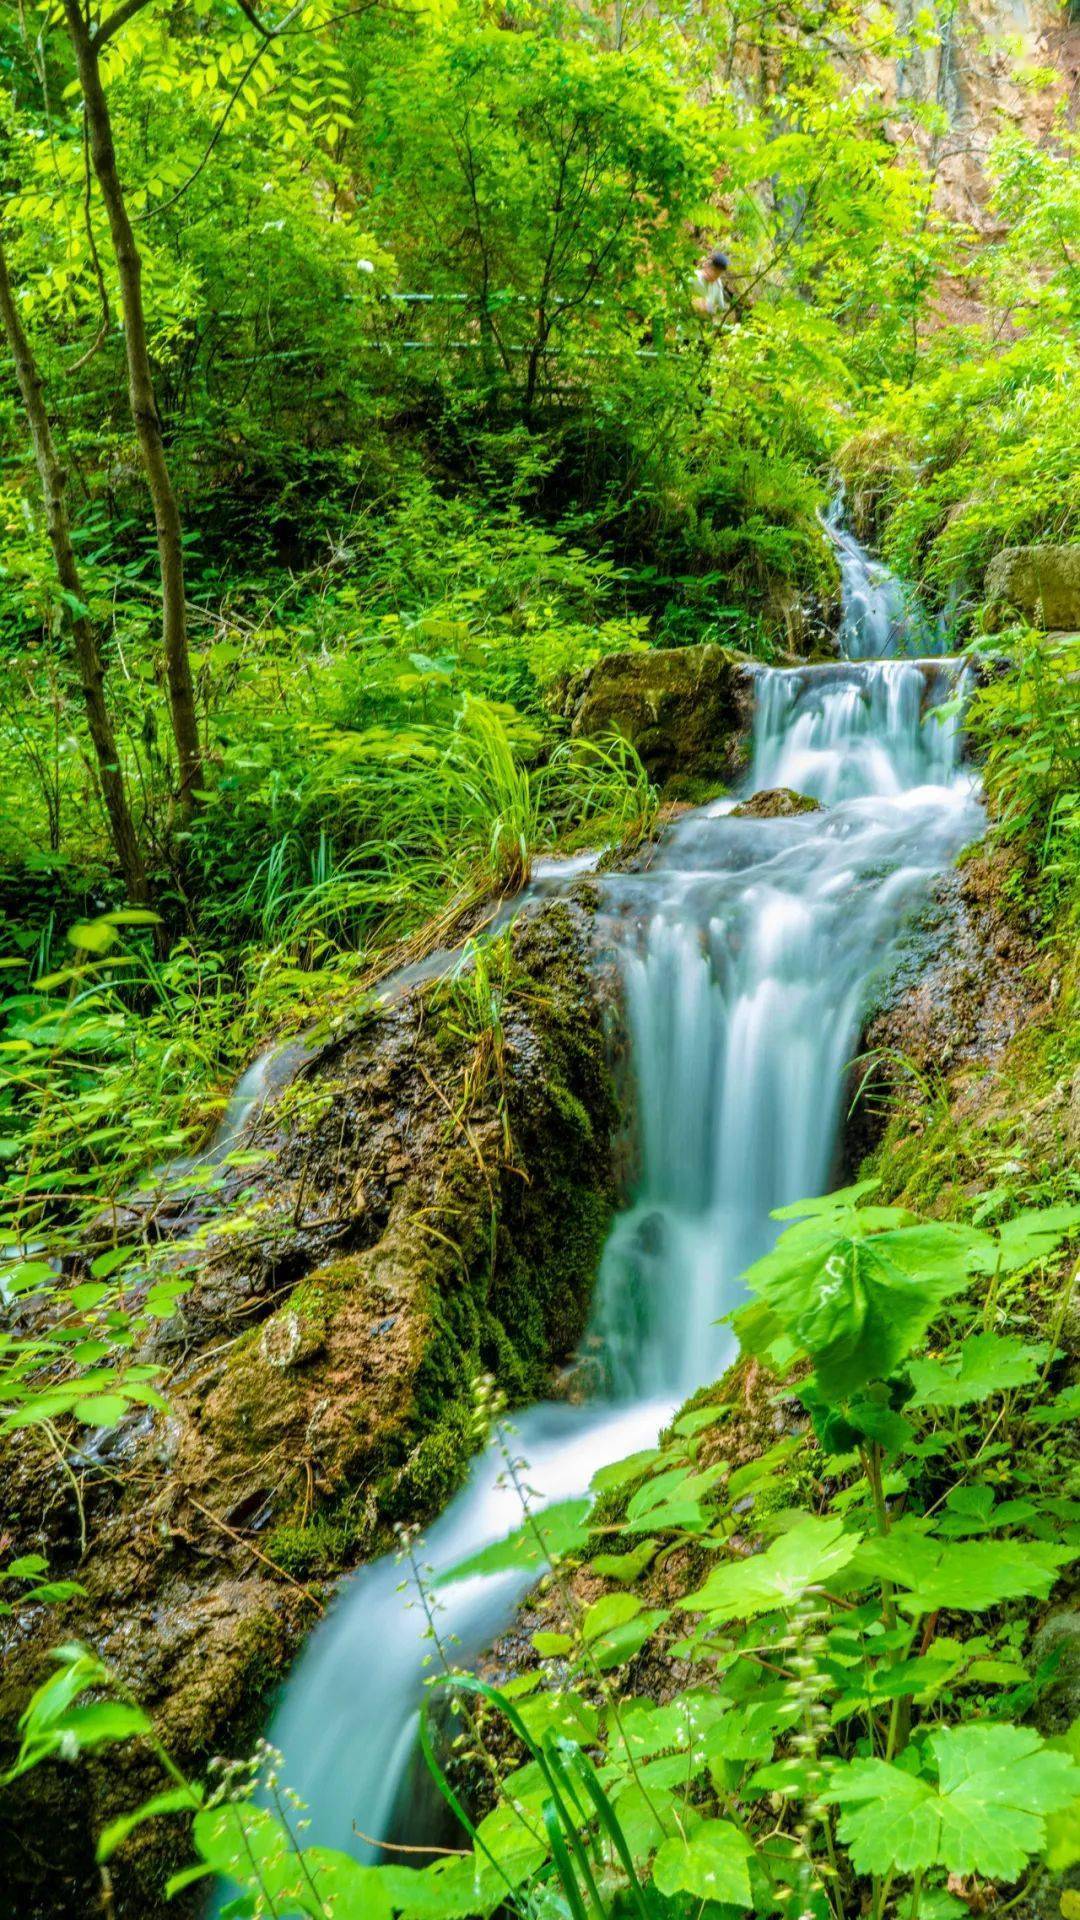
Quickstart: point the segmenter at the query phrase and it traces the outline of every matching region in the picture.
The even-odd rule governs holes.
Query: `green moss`
[[[1005,1210],[1014,1205],[1044,1205],[1075,1197],[1069,1083],[1080,1058],[1080,1016],[1071,992],[1062,992],[1051,1020],[1029,1023],[1003,1048],[990,1065],[963,1066],[950,1075],[903,1081],[897,1088],[884,1137],[860,1170],[881,1180],[881,1199],[942,1217],[969,1215],[976,1200],[992,1190]]]
[[[694,806],[704,805],[728,792],[727,784],[722,780],[689,773],[674,773],[665,782],[660,796],[664,803],[684,803]]]
[[[286,1306],[238,1346],[225,1389],[214,1396],[213,1419],[232,1456],[262,1460],[306,1431],[315,1385],[309,1363],[330,1367],[339,1382],[355,1367],[358,1391],[319,1440],[319,1495],[312,1511],[310,1484],[299,1470],[277,1483],[278,1523],[266,1542],[267,1555],[294,1579],[333,1574],[381,1544],[391,1520],[427,1518],[441,1508],[463,1479],[473,1447],[472,1386],[478,1372],[491,1371],[513,1405],[549,1392],[553,1367],[572,1355],[585,1328],[594,1277],[614,1204],[609,1148],[616,1115],[602,1032],[583,953],[580,916],[557,906],[515,931],[502,1013],[507,1048],[505,1073],[493,1073],[470,1118],[476,1131],[467,1144],[456,1129],[439,1150],[434,1198],[420,1179],[414,1195],[406,1190],[376,1247],[332,1261],[297,1286]],[[383,1315],[391,1298],[402,1322],[391,1337],[402,1344],[389,1370],[372,1369],[365,1322]],[[493,1120],[498,1099],[505,1099],[512,1144],[508,1160]],[[475,1138],[484,1140],[485,1165],[478,1165]],[[267,1341],[283,1350],[275,1364],[268,1356]]]
[[[436,1512],[444,1505],[463,1480],[475,1445],[475,1437],[468,1403],[460,1402],[449,1408],[437,1424],[417,1445],[400,1474],[381,1496],[380,1505],[389,1520],[411,1518],[418,1513]]]
[[[355,1513],[355,1503],[350,1501],[347,1508],[315,1513],[305,1524],[282,1523],[267,1538],[265,1551],[274,1564],[293,1577],[333,1574],[354,1560],[368,1530]]]

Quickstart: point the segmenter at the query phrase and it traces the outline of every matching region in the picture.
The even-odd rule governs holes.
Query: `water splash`
[[[957,772],[962,746],[960,711],[967,688],[967,670],[954,661],[889,662],[828,665],[759,673],[757,680],[752,785],[755,790],[785,786],[829,804],[861,796],[895,797],[923,785],[948,786]]]

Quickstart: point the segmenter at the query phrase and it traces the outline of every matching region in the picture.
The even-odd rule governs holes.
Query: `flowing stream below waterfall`
[[[635,1191],[612,1227],[598,1278],[589,1348],[599,1355],[603,1393],[589,1405],[541,1404],[515,1416],[515,1451],[529,1462],[528,1483],[545,1502],[584,1492],[597,1468],[648,1444],[685,1396],[718,1376],[732,1355],[732,1337],[720,1319],[739,1303],[738,1276],[773,1240],[772,1209],[827,1188],[835,1170],[845,1088],[870,985],[935,878],[980,830],[982,816],[974,778],[962,768],[958,698],[964,671],[957,661],[879,657],[908,649],[913,612],[899,589],[883,598],[882,570],[853,547],[843,550],[847,661],[756,674],[753,767],[746,792],[785,786],[821,801],[821,810],[775,819],[731,818],[731,799],[693,811],[673,825],[645,870],[602,876],[600,924],[617,957],[623,981],[639,1151]],[[310,1806],[309,1841],[374,1857],[357,1832],[402,1842],[423,1834],[423,1801],[412,1764],[428,1648],[421,1609],[406,1607],[400,1566],[388,1556],[349,1578],[288,1679],[269,1736],[284,1753],[283,1776]],[[424,1562],[444,1570],[508,1532],[522,1516],[497,1452],[486,1453],[425,1539]],[[529,1576],[514,1572],[459,1580],[442,1589],[439,1627],[461,1662],[474,1657],[507,1626]],[[883,634],[882,605],[903,609]]]

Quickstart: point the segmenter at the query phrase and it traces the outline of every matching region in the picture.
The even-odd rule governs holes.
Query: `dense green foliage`
[[[658,799],[629,743],[570,737],[576,679],[606,653],[711,640],[765,662],[820,648],[835,606],[835,566],[819,518],[840,473],[857,522],[962,637],[1009,661],[978,692],[972,722],[1013,893],[1051,944],[1074,932],[1080,889],[1080,711],[1075,646],[1017,629],[980,641],[984,568],[1001,546],[1080,533],[1080,192],[1077,136],[1058,120],[1040,145],[1013,129],[992,146],[987,218],[972,232],[936,189],[941,106],[907,102],[902,125],[867,76],[943,28],[848,5],[651,7],[633,18],[529,0],[385,5],[302,0],[275,19],[244,0],[26,5],[0,18],[0,237],[11,293],[0,394],[0,753],[0,1293],[16,1305],[0,1332],[0,1447],[29,1426],[64,1463],[92,1431],[167,1404],[168,1381],[143,1349],[183,1296],[199,1246],[160,1245],[145,1198],[222,1179],[187,1158],[212,1137],[237,1073],[267,1039],[334,1023],[393,964],[446,944],[483,900],[520,889],[542,850],[637,843]],[[138,1737],[163,1768],[163,1792],[97,1836],[103,1865],[150,1819],[192,1813],[190,1883],[213,1871],[239,1884],[237,1913],[452,1920],[504,1910],[537,1920],[725,1920],[733,1911],[942,1920],[961,1911],[948,1877],[1003,1890],[1077,1864],[1077,1732],[1046,1742],[1024,1722],[1050,1676],[1025,1662],[1029,1618],[1073,1555],[1076,1386],[1064,1383],[1058,1314],[1027,1296],[1061,1271],[1078,1216],[1056,1171],[1040,1193],[980,1189],[983,1167],[935,1220],[855,1191],[807,1208],[755,1271],[739,1335],[803,1427],[747,1466],[726,1461],[737,1409],[714,1392],[683,1412],[655,1451],[602,1474],[590,1500],[540,1521],[528,1508],[500,1563],[536,1565],[554,1608],[534,1669],[500,1692],[454,1675],[474,1744],[504,1716],[520,1759],[452,1861],[376,1870],[297,1847],[286,1804],[251,1804],[267,1754],[206,1785],[186,1780],[96,1653],[70,1645],[28,1708],[13,1773]],[[0,1529],[0,1616],[62,1608],[78,1590],[33,1553],[10,1560]],[[650,1647],[689,1663],[690,1683],[663,1707],[622,1694],[627,1663]],[[484,960],[458,1016],[488,1066],[502,1042]],[[694,306],[694,263],[719,239],[733,260],[726,307],[707,317]],[[91,33],[120,187],[103,161],[79,32]],[[190,666],[199,779],[189,790],[175,666]],[[168,568],[158,459],[175,500],[184,578]],[[28,352],[56,448],[51,468],[24,378]],[[137,851],[126,859],[107,792],[118,776]],[[141,289],[117,232],[116,191],[141,255]],[[154,404],[132,403],[140,326]],[[945,278],[963,283],[963,323],[941,309]],[[500,1420],[482,1387],[474,1441]],[[112,745],[94,728],[94,671]],[[433,1734],[430,1763],[459,1807]]]
[[[921,1220],[906,1208],[879,1205],[869,1182],[785,1212],[793,1223],[747,1277],[755,1301],[736,1318],[745,1353],[770,1359],[777,1394],[800,1403],[810,1423],[734,1468],[726,1449],[741,1447],[738,1371],[683,1412],[656,1448],[600,1470],[589,1498],[535,1514],[511,1434],[501,1441],[524,1518],[510,1538],[443,1576],[443,1581],[519,1565],[547,1574],[553,1625],[532,1635],[538,1663],[500,1689],[454,1671],[431,1607],[432,1637],[454,1695],[507,1719],[524,1763],[500,1780],[498,1803],[474,1824],[425,1735],[427,1757],[473,1843],[471,1852],[427,1866],[366,1867],[327,1849],[299,1851],[269,1755],[270,1807],[250,1805],[261,1762],[206,1797],[161,1757],[175,1784],[100,1837],[105,1861],[139,1821],[191,1809],[197,1863],[173,1884],[214,1871],[249,1891],[236,1911],[413,1917],[563,1911],[583,1920],[629,1911],[647,1920],[723,1912],[880,1916],[903,1883],[911,1913],[959,1913],[945,1878],[1016,1882],[1033,1861],[1060,1871],[1080,1861],[1080,1779],[1075,1731],[1051,1741],[1016,1723],[1054,1669],[1033,1673],[1020,1657],[1024,1600],[1043,1600],[1076,1552],[1076,1501],[1061,1492],[1077,1392],[1054,1390],[1064,1305],[1047,1339],[1033,1339],[1020,1280],[1052,1257],[1080,1220],[1075,1204],[1015,1214],[996,1230]],[[114,1685],[100,1661],[72,1646],[27,1710],[20,1764],[153,1730],[122,1697],[86,1705],[87,1692]],[[653,1642],[691,1681],[661,1705],[622,1689],[619,1676]],[[571,1572],[583,1557],[606,1591],[583,1600]],[[468,1739],[483,1746],[491,1731],[467,1713]],[[481,1384],[477,1411],[485,1423],[499,1410]],[[412,1575],[424,1589],[423,1563],[411,1552]],[[760,1549],[747,1558],[748,1523]]]

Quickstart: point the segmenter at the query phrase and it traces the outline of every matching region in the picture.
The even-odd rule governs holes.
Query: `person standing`
[[[727,301],[724,278],[729,266],[728,257],[720,250],[714,249],[705,257],[695,275],[695,281],[699,290],[693,301],[695,311],[708,318],[714,318],[724,311]]]

